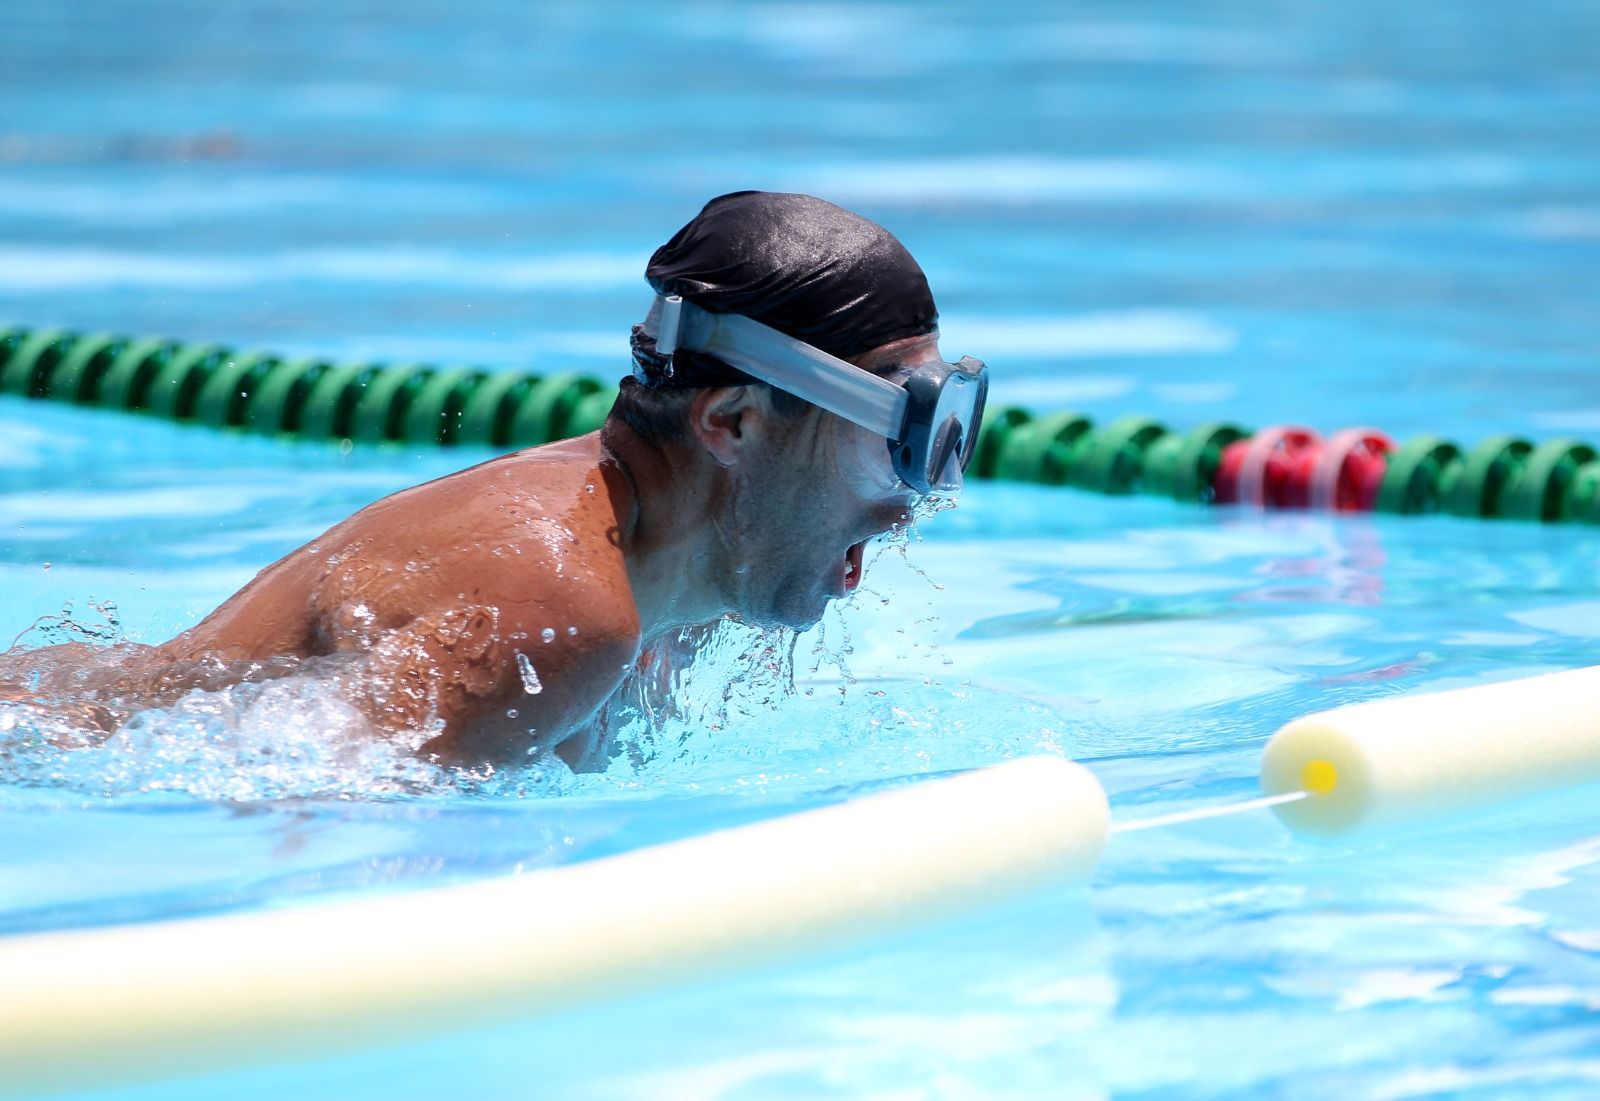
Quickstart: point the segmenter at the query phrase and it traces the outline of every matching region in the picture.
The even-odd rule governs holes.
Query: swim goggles
[[[917,494],[950,497],[958,493],[974,450],[989,385],[983,361],[964,356],[955,364],[941,361],[913,366],[899,385],[744,316],[709,312],[676,296],[658,295],[642,329],[655,341],[657,355],[668,360],[680,348],[713,356],[759,379],[886,438],[895,475]]]

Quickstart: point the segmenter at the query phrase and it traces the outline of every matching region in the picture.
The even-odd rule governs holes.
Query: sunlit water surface
[[[241,342],[286,351],[618,372],[625,327],[643,308],[643,256],[712,193],[747,186],[816,190],[886,221],[923,258],[941,302],[948,351],[986,357],[999,402],[1157,415],[1182,428],[1216,418],[1438,432],[1471,442],[1496,431],[1599,436],[1600,102],[1594,9],[1552,0],[1530,6],[1248,3],[1195,12],[1186,5],[511,5],[239,9],[170,1],[128,13],[26,1],[0,18],[0,317]],[[1452,520],[1271,515],[990,484],[870,559],[864,589],[799,640],[728,631],[679,680],[674,708],[624,719],[623,752],[605,774],[577,777],[548,760],[506,776],[461,776],[340,732],[350,720],[315,674],[198,696],[139,719],[102,747],[65,753],[31,737],[25,716],[0,733],[0,932],[91,926],[446,884],[619,852],[1029,753],[1070,753],[1096,771],[1125,820],[1249,798],[1263,741],[1289,717],[1341,703],[1594,663],[1600,628],[1600,530]],[[1600,1090],[1600,850],[1592,788],[1405,835],[1319,848],[1291,839],[1266,811],[1115,838],[1091,884],[780,968],[361,1056],[115,1092],[116,1097],[999,1097],[1588,1098]],[[378,496],[485,456],[294,445],[5,399],[0,412],[0,633],[36,645],[74,632],[154,643],[191,624],[266,564]]]

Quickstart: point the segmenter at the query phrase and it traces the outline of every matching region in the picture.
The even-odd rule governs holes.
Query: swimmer
[[[0,669],[0,697],[49,705],[72,696],[73,715],[108,735],[132,711],[171,703],[187,691],[279,676],[312,659],[338,663],[346,693],[377,732],[411,736],[423,756],[451,765],[505,764],[550,750],[577,770],[602,769],[609,760],[597,716],[650,645],[730,615],[754,625],[805,628],[860,583],[866,542],[905,521],[919,496],[954,496],[972,452],[988,383],[982,362],[945,362],[938,345],[937,311],[923,271],[897,239],[877,224],[814,197],[746,191],[717,197],[652,256],[645,275],[656,296],[631,338],[634,367],[600,432],[506,455],[379,500],[269,567],[198,625],[160,646],[135,648],[111,670],[87,673],[88,647],[62,646],[9,655]]]

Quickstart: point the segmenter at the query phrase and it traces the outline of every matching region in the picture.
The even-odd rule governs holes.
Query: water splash
[[[514,769],[445,767],[419,756],[418,748],[438,731],[438,722],[395,734],[375,731],[354,701],[368,695],[362,654],[262,663],[197,662],[188,672],[197,686],[171,703],[126,715],[85,688],[120,672],[123,663],[146,648],[126,643],[91,651],[77,645],[69,663],[52,650],[10,654],[15,667],[48,671],[0,699],[0,800],[9,787],[56,789],[79,796],[122,799],[186,797],[236,803],[319,798],[378,800],[475,794],[521,796],[561,792],[572,774],[561,761],[545,753]]]
[[[1029,753],[1064,753],[1067,736],[1063,718],[1049,708],[1020,698],[967,685],[948,687],[921,677],[858,677],[840,665],[836,692],[804,692],[794,676],[799,636],[788,630],[758,630],[732,619],[682,633],[644,660],[605,709],[603,720],[616,752],[605,774],[574,777],[574,789],[583,793],[804,791],[914,774],[963,769]],[[824,667],[849,645],[843,617],[838,618],[845,645],[828,645],[829,630],[820,633],[805,686],[830,682]]]
[[[418,757],[417,750],[439,727],[388,736],[369,729],[359,703],[373,692],[363,677],[360,653],[239,669],[220,663],[197,679],[195,690],[168,706],[146,710],[121,724],[69,706],[74,684],[55,682],[48,709],[18,695],[0,706],[0,786],[49,787],[100,798],[178,796],[237,802],[306,798],[397,799],[467,796],[529,798],[571,794],[602,795],[806,790],[974,766],[1029,752],[1061,752],[1067,736],[1060,715],[1026,699],[924,674],[857,673],[852,610],[871,597],[889,598],[862,587],[848,601],[836,602],[816,633],[757,629],[732,619],[680,632],[644,654],[600,713],[601,735],[613,748],[604,774],[576,776],[546,748],[511,767],[448,768]],[[88,644],[106,664],[139,647],[122,642],[114,604],[89,603],[94,616],[74,615],[70,605],[23,634],[29,645]],[[874,548],[873,560],[892,552],[936,592],[943,588],[905,558],[920,519],[949,507],[931,502]],[[906,640],[895,649],[936,649],[927,617],[897,627]],[[516,652],[517,670],[528,695],[541,694],[546,685],[526,653]],[[560,633],[553,626],[537,633],[548,644]]]
[[[524,691],[530,695],[540,694],[543,690],[543,685],[532,662],[525,653],[519,650],[516,654],[516,660]]]
[[[12,640],[8,650],[30,650],[47,646],[77,643],[99,648],[112,646],[125,640],[117,604],[111,600],[100,601],[91,597],[84,599],[88,609],[87,614],[74,612],[74,602],[66,601],[59,613],[42,615]]]

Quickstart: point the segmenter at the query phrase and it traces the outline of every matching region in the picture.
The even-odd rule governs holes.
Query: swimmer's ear
[[[738,461],[742,450],[765,437],[772,410],[760,387],[749,386],[708,387],[695,395],[689,407],[689,426],[694,438],[720,466],[733,466]]]

